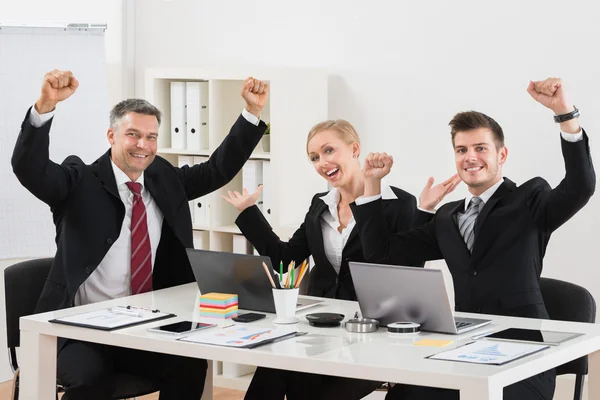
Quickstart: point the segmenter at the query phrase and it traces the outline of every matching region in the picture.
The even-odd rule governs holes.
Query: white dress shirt
[[[321,219],[321,225],[324,247],[324,251],[327,258],[338,274],[340,270],[342,261],[342,252],[356,223],[352,215],[346,227],[342,229],[342,233],[337,230],[340,225],[338,211],[337,209],[340,199],[338,188],[334,188],[324,196],[320,197],[328,207],[328,210],[323,213]],[[382,181],[382,193],[384,199],[397,199],[397,197],[389,186]]]
[[[130,229],[134,195],[126,184],[132,180],[110,160],[115,177],[119,195],[125,206],[125,214],[119,235],[98,266],[79,288],[75,297],[75,305],[82,305],[131,295],[131,233]],[[145,207],[149,237],[151,247],[152,269],[154,265],[156,252],[160,240],[163,221],[163,215],[149,192],[144,185],[144,173],[135,181],[142,185],[141,195]]]
[[[133,203],[133,194],[125,183],[131,181],[127,175],[111,161],[111,163],[120,197],[125,207],[125,215],[118,237],[97,267],[78,289],[74,301],[75,306],[81,305],[123,297],[131,294],[131,233],[130,228]],[[163,215],[149,192],[144,185],[144,173],[135,181],[142,185],[141,196],[146,209],[147,223],[151,247],[152,267],[153,269],[157,248],[160,241],[163,221]],[[34,127],[40,127],[54,116],[54,111],[40,115],[34,107],[32,107],[29,120]],[[247,121],[255,125],[259,124],[260,119],[244,109],[241,113]]]

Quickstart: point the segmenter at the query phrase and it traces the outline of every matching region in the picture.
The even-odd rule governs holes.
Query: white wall
[[[95,0],[91,1],[59,0],[46,1],[38,0],[22,0],[18,1],[0,0],[0,21],[7,22],[11,21],[22,22],[35,26],[36,22],[65,23],[83,22],[94,23],[104,23],[108,25],[105,35],[107,67],[109,86],[109,97],[111,106],[126,97],[133,95],[133,71],[127,70],[128,62],[133,66],[133,61],[127,59],[127,55],[132,53],[130,42],[126,41],[127,33],[127,18],[128,0]],[[40,87],[43,77],[39,77]]]
[[[504,128],[510,155],[504,174],[518,183],[539,174],[555,186],[564,174],[557,127],[552,121],[552,113],[530,99],[525,90],[529,79],[537,80],[552,76],[562,77],[574,103],[582,110],[581,122],[591,135],[592,155],[598,160],[600,145],[595,139],[600,131],[598,84],[600,25],[596,22],[600,7],[591,1],[503,1],[409,1],[307,0],[301,1],[249,0],[135,0],[135,53],[136,95],[143,95],[144,68],[152,66],[185,67],[212,65],[248,65],[325,67],[331,72],[329,108],[331,118],[346,118],[356,125],[363,139],[363,155],[372,150],[394,153],[396,162],[390,181],[418,195],[429,174],[443,180],[455,171],[447,124],[456,111],[475,109],[492,115]],[[571,281],[586,286],[600,302],[600,274],[596,270],[600,252],[595,229],[599,222],[600,196],[596,195],[582,211],[553,235],[545,260],[544,275]],[[467,190],[462,186],[452,195],[452,199],[463,197]]]
[[[134,61],[126,59],[131,45],[126,39],[127,6],[128,0],[79,1],[71,0],[55,0],[51,1],[33,0],[22,0],[18,1],[0,0],[0,20],[4,22],[14,21],[33,25],[44,22],[68,23],[75,22],[107,23],[108,27],[105,33],[107,69],[109,84],[109,97],[111,105],[127,96],[133,95],[133,72],[126,68],[130,63],[132,67]],[[20,260],[1,260],[0,265],[0,340],[4,349],[6,341],[6,322],[4,302],[4,285],[3,272],[6,267]],[[0,351],[0,382],[7,380],[12,378],[6,351]],[[43,76],[34,78],[38,79],[41,87]],[[0,260],[4,257],[0,253]],[[37,99],[32,98],[32,103]]]

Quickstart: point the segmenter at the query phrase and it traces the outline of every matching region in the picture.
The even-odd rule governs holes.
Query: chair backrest
[[[41,293],[46,280],[49,274],[53,258],[45,258],[29,260],[15,264],[6,268],[4,273],[5,283],[5,296],[6,312],[7,334],[7,344],[9,349],[13,349],[20,346],[20,341],[19,318],[23,316],[34,314]]]
[[[540,278],[540,284],[541,290],[545,305],[549,315],[550,319],[577,322],[595,323],[596,314],[596,303],[590,292],[585,288],[569,282],[548,278]],[[566,374],[570,374],[583,375],[587,374],[587,357],[583,357],[560,366],[556,368],[557,375]]]

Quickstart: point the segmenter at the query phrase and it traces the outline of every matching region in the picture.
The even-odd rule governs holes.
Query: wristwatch
[[[554,120],[556,123],[560,123],[576,118],[580,116],[580,112],[574,104],[574,109],[572,112],[564,114],[556,115],[554,115]]]

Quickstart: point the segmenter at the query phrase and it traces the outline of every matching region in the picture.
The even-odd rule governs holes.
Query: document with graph
[[[502,365],[509,362],[543,350],[550,347],[548,345],[505,342],[494,342],[493,341],[477,341],[455,349],[438,353],[429,357],[431,359],[482,364],[498,365]]]
[[[297,329],[286,327],[276,327],[270,328],[242,325],[234,325],[229,327],[216,330],[211,330],[182,338],[178,340],[184,341],[230,347],[249,348],[253,348],[265,344],[293,337],[297,335]]]

